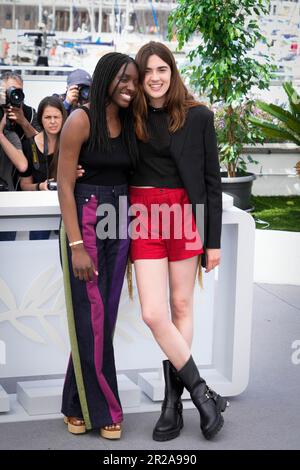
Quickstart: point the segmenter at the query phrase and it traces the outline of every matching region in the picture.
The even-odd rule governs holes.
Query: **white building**
[[[81,28],[92,33],[110,32],[119,25],[121,29],[130,27],[141,33],[151,32],[151,28],[159,29],[160,33],[165,35],[167,26],[167,18],[170,10],[176,6],[176,0],[136,0],[0,0],[0,28],[10,29],[31,30],[37,29],[40,23],[46,23],[49,30],[74,32]]]

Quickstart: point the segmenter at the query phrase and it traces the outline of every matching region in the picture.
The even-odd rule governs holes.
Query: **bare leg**
[[[169,263],[170,295],[170,301],[172,317],[172,321],[186,341],[191,349],[193,334],[193,297],[198,261],[198,257],[196,256],[188,259]]]
[[[141,305],[143,320],[150,328],[154,337],[161,348],[177,370],[181,369],[186,363],[190,356],[190,349],[186,341],[171,320],[169,315],[168,306],[167,288],[168,284],[168,260],[165,258],[154,260],[138,260],[134,262],[139,297]]]

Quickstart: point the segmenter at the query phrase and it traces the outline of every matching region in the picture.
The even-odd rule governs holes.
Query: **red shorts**
[[[166,188],[142,188],[130,187],[129,190],[131,209],[131,215],[133,215],[133,220],[131,223],[131,241],[130,256],[132,262],[139,259],[157,259],[168,258],[169,261],[177,261],[189,258],[203,253],[203,248],[201,239],[196,227],[191,205],[185,189],[181,188],[172,189]]]

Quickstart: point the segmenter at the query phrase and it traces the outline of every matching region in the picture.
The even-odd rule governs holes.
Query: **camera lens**
[[[13,87],[9,87],[7,91],[7,101],[13,106],[20,107],[21,103],[24,101],[25,96],[22,90],[22,89],[17,88]]]
[[[87,101],[89,99],[89,95],[90,87],[88,86],[83,86],[79,88],[79,100]]]
[[[53,190],[57,190],[57,182],[52,181],[48,181],[47,186],[48,190],[53,191]]]

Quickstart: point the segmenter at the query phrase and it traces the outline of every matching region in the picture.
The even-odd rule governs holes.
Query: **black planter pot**
[[[234,197],[234,206],[235,206],[243,210],[247,210],[251,209],[251,204],[250,200],[253,181],[257,178],[253,173],[248,173],[241,175],[239,174],[235,177],[229,178],[226,172],[221,172],[222,186],[222,191]]]

